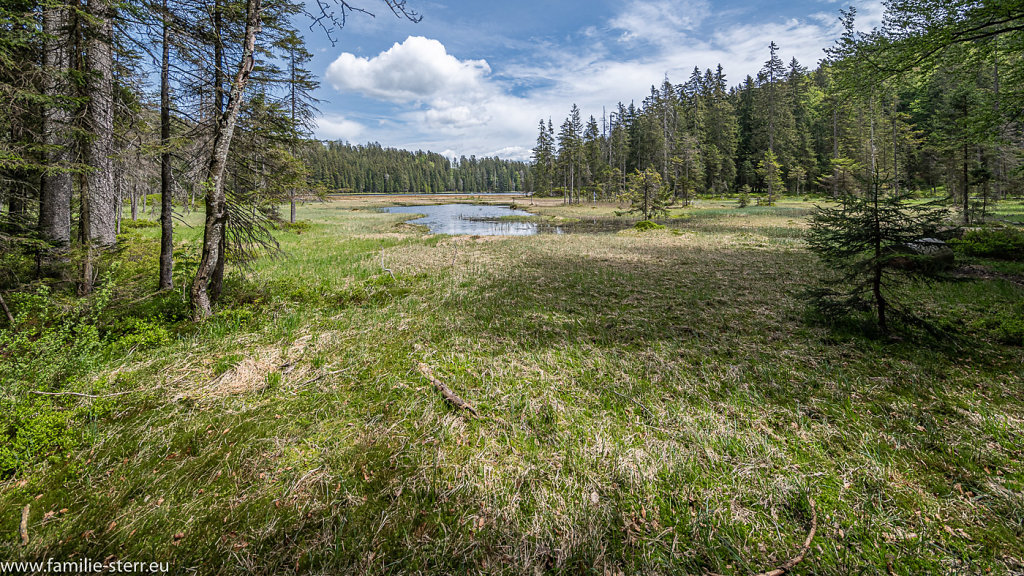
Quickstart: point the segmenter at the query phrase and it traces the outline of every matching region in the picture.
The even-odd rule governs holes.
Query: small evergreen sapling
[[[913,248],[921,239],[934,236],[947,217],[946,211],[929,204],[913,204],[906,193],[882,193],[876,183],[870,190],[860,194],[845,194],[837,207],[817,207],[810,219],[809,246],[834,274],[819,288],[809,293],[817,308],[828,316],[834,317],[860,310],[872,310],[875,316],[878,329],[884,334],[889,332],[889,318],[894,315],[907,320],[915,319],[901,300],[898,288],[908,280],[935,277],[939,272],[930,255],[916,253]]]
[[[655,216],[667,214],[670,197],[669,191],[664,184],[660,174],[651,167],[642,172],[638,170],[629,176],[628,187],[628,195],[631,205],[629,213],[641,213],[644,220],[650,220]]]

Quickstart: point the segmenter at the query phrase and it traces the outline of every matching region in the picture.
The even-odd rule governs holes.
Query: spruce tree
[[[776,195],[783,189],[783,183],[781,175],[781,171],[777,157],[771,149],[765,152],[764,157],[758,166],[757,171],[758,176],[762,179],[767,190],[767,204],[770,206],[775,203]]]
[[[631,207],[628,213],[640,213],[646,221],[656,216],[667,214],[667,208],[670,198],[667,188],[664,184],[660,174],[653,168],[648,168],[642,172],[638,170],[629,176],[628,190]]]
[[[552,180],[552,166],[554,154],[554,143],[547,126],[542,119],[539,124],[539,131],[536,145],[532,151],[534,178],[534,193],[541,195],[547,195],[550,191]]]
[[[810,219],[811,226],[807,239],[810,248],[829,269],[831,274],[821,287],[811,291],[810,295],[816,307],[828,317],[833,318],[857,311],[872,310],[878,330],[884,334],[889,332],[891,315],[910,321],[915,318],[900,288],[910,279],[935,277],[940,270],[923,239],[933,236],[942,225],[947,215],[945,211],[930,205],[914,204],[907,193],[883,192],[877,177],[864,194],[845,194],[840,205],[817,207]]]

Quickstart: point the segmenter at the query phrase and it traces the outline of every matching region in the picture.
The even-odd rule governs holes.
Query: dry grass
[[[14,513],[31,500],[33,543],[26,549],[3,543],[0,550],[13,558],[76,554],[171,560],[179,573],[196,566],[202,573],[441,573],[744,574],[771,568],[793,555],[807,533],[810,496],[818,503],[819,532],[799,571],[826,574],[1012,573],[1024,559],[1024,408],[1021,349],[993,344],[950,349],[912,339],[888,344],[819,325],[809,317],[798,292],[821,271],[799,240],[804,202],[744,212],[722,205],[675,211],[664,231],[507,238],[432,238],[401,224],[402,218],[368,211],[381,199],[356,199],[303,209],[314,229],[282,238],[294,257],[264,264],[234,294],[237,309],[256,311],[250,321],[233,322],[229,313],[122,369],[126,383],[165,379],[168,389],[126,398],[125,407],[96,423],[96,441],[71,460],[41,466],[5,484],[0,501],[4,531],[14,534]],[[971,280],[948,292],[922,286],[919,296],[954,319],[963,301],[997,306],[1021,290],[998,280]],[[415,369],[420,361],[476,407],[479,419],[456,413]],[[562,207],[549,199],[527,208],[561,219],[614,218],[615,205]],[[381,254],[396,278],[381,273]]]

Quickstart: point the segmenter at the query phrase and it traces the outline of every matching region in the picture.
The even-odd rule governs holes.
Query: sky
[[[852,4],[858,8],[857,28],[868,29],[881,23],[881,0],[804,0],[751,2],[695,0],[523,0],[500,2],[477,0],[408,0],[407,6],[423,16],[418,24],[394,16],[382,0],[349,0],[376,15],[351,14],[345,27],[333,34],[333,43],[321,29],[303,29],[307,44],[314,57],[309,67],[322,83],[315,95],[321,100],[315,138],[356,143],[378,142],[387,147],[434,151],[450,156],[492,156],[527,161],[536,142],[539,120],[551,118],[557,128],[575,102],[586,117],[593,115],[598,119],[619,102],[639,104],[667,76],[674,84],[685,82],[695,65],[702,70],[722,64],[730,86],[740,83],[746,75],[755,75],[768,57],[768,43],[775,41],[785,62],[794,57],[812,69],[840,34],[839,9]]]

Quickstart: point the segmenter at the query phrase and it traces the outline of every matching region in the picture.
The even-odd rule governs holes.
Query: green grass
[[[105,322],[120,327],[123,317],[164,315],[167,339],[136,328],[131,337],[149,347],[107,349],[89,375],[67,383],[68,389],[132,392],[114,399],[61,398],[57,408],[88,413],[88,429],[76,447],[28,466],[0,483],[0,558],[80,557],[170,561],[176,573],[443,573],[744,574],[773,568],[795,555],[809,528],[813,498],[818,532],[798,574],[1010,573],[1024,568],[1024,349],[1002,344],[979,318],[1012,311],[1024,289],[1005,276],[910,287],[926,314],[959,331],[958,339],[934,343],[914,334],[892,342],[864,338],[849,326],[823,327],[798,295],[822,270],[802,244],[807,201],[739,209],[729,200],[673,210],[663,230],[505,238],[433,237],[403,223],[408,216],[374,212],[384,199],[352,199],[301,208],[307,228],[278,234],[288,258],[260,260],[247,275],[233,269],[224,305],[216,317],[197,326],[179,318],[180,297],[125,305],[153,289],[143,281],[116,297]],[[620,205],[573,206],[519,204],[546,219],[615,221]],[[133,229],[122,276],[153,268],[157,228]],[[420,361],[477,408],[479,419],[455,412],[416,370]],[[18,522],[24,505],[31,504],[28,547],[18,545]],[[180,250],[196,251],[200,230],[180,228]]]
[[[1018,198],[1014,199],[1005,199],[989,207],[993,216],[1000,219],[1020,225],[1024,225],[1024,200]]]

